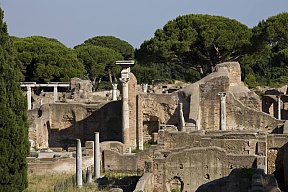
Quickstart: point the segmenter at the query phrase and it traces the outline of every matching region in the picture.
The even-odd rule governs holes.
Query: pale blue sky
[[[235,19],[249,27],[257,25],[260,20],[264,20],[271,16],[284,12],[288,12],[288,0],[144,0],[142,1],[136,0],[42,0],[0,0],[0,6],[4,11],[5,17],[4,19],[8,25],[9,34],[18,37],[24,37],[36,35],[48,37],[57,39],[68,47],[72,48],[76,45],[83,43],[87,39],[95,36],[106,35],[111,35],[126,41],[138,49],[144,40],[148,40],[154,36],[155,30],[163,27],[168,21],[173,19],[180,15],[195,13],[218,15]]]

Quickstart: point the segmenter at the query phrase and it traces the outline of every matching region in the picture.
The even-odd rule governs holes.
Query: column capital
[[[217,94],[221,97],[226,96],[226,92],[220,92]]]
[[[131,78],[120,78],[120,80],[123,86],[126,86],[128,83],[130,79]]]
[[[220,100],[224,100],[226,97],[226,92],[219,92],[218,95],[220,96]]]
[[[112,84],[113,91],[114,90],[116,90],[118,85],[119,84]]]

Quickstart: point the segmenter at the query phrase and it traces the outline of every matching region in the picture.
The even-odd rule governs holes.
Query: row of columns
[[[81,141],[80,139],[76,139],[76,186],[79,188],[81,188],[83,184],[82,171],[82,152]],[[94,173],[95,179],[101,178],[100,177],[100,157],[101,159],[100,151],[100,147],[99,132],[95,132],[94,149]],[[92,183],[92,172],[91,167],[88,167],[86,173],[87,183]]]
[[[57,82],[49,84],[36,84],[36,82],[22,82],[20,86],[21,87],[26,87],[27,89],[27,109],[30,110],[32,109],[32,100],[31,102],[32,96],[32,87],[53,87],[54,89],[53,95],[54,97],[54,102],[58,101],[58,87],[70,87],[70,83],[62,82]]]
[[[112,101],[116,101],[117,99],[117,90],[118,84],[112,84]],[[142,91],[143,93],[147,93],[148,88],[148,84],[141,84]]]

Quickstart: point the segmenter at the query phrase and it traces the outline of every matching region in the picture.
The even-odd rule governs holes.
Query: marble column
[[[180,131],[187,131],[185,130],[184,130],[185,122],[184,116],[183,113],[183,103],[179,103],[178,106],[179,107],[178,112],[178,130]]]
[[[129,131],[129,112],[128,95],[128,86],[129,78],[120,78],[120,80],[122,84],[122,141],[125,146],[129,146],[130,142]]]
[[[32,109],[31,96],[32,98],[31,93],[31,87],[29,86],[27,86],[27,98],[28,110],[31,110]]]
[[[277,95],[277,116],[280,121],[281,119],[281,95]]]
[[[119,84],[112,84],[112,101],[116,101],[117,99],[117,85]]]
[[[133,65],[134,65],[134,61],[130,60],[132,61],[116,61],[116,65],[118,65],[122,67],[120,81],[122,85],[122,141],[125,146],[125,151],[129,153],[131,150],[130,140],[129,121],[129,112],[128,93],[128,86],[130,70],[130,66]]]
[[[220,130],[226,130],[226,93],[224,92],[222,92],[218,94],[220,97]]]
[[[142,106],[141,108],[142,104],[142,98],[138,96],[136,98],[136,122],[137,126],[136,130],[137,134],[136,143],[137,141],[137,147],[141,150],[145,149],[144,148],[143,143],[144,142],[143,139],[143,117]]]
[[[100,145],[99,136],[99,132],[94,132],[95,136],[94,147],[95,152],[94,153],[94,169],[95,179],[101,178],[100,177],[100,157],[101,159],[100,152]]]
[[[86,173],[86,182],[91,184],[92,182],[92,173],[91,166],[89,166],[88,168],[87,166]]]
[[[58,101],[58,93],[57,86],[54,86],[54,102]]]
[[[76,139],[77,144],[76,149],[76,186],[79,188],[83,187],[82,186],[82,154],[81,141],[80,139]]]
[[[141,84],[142,90],[143,93],[147,93],[148,88],[148,84]]]

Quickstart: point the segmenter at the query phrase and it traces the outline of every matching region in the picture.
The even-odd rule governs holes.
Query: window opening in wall
[[[210,175],[208,174],[206,174],[205,177],[206,180],[210,180]]]

